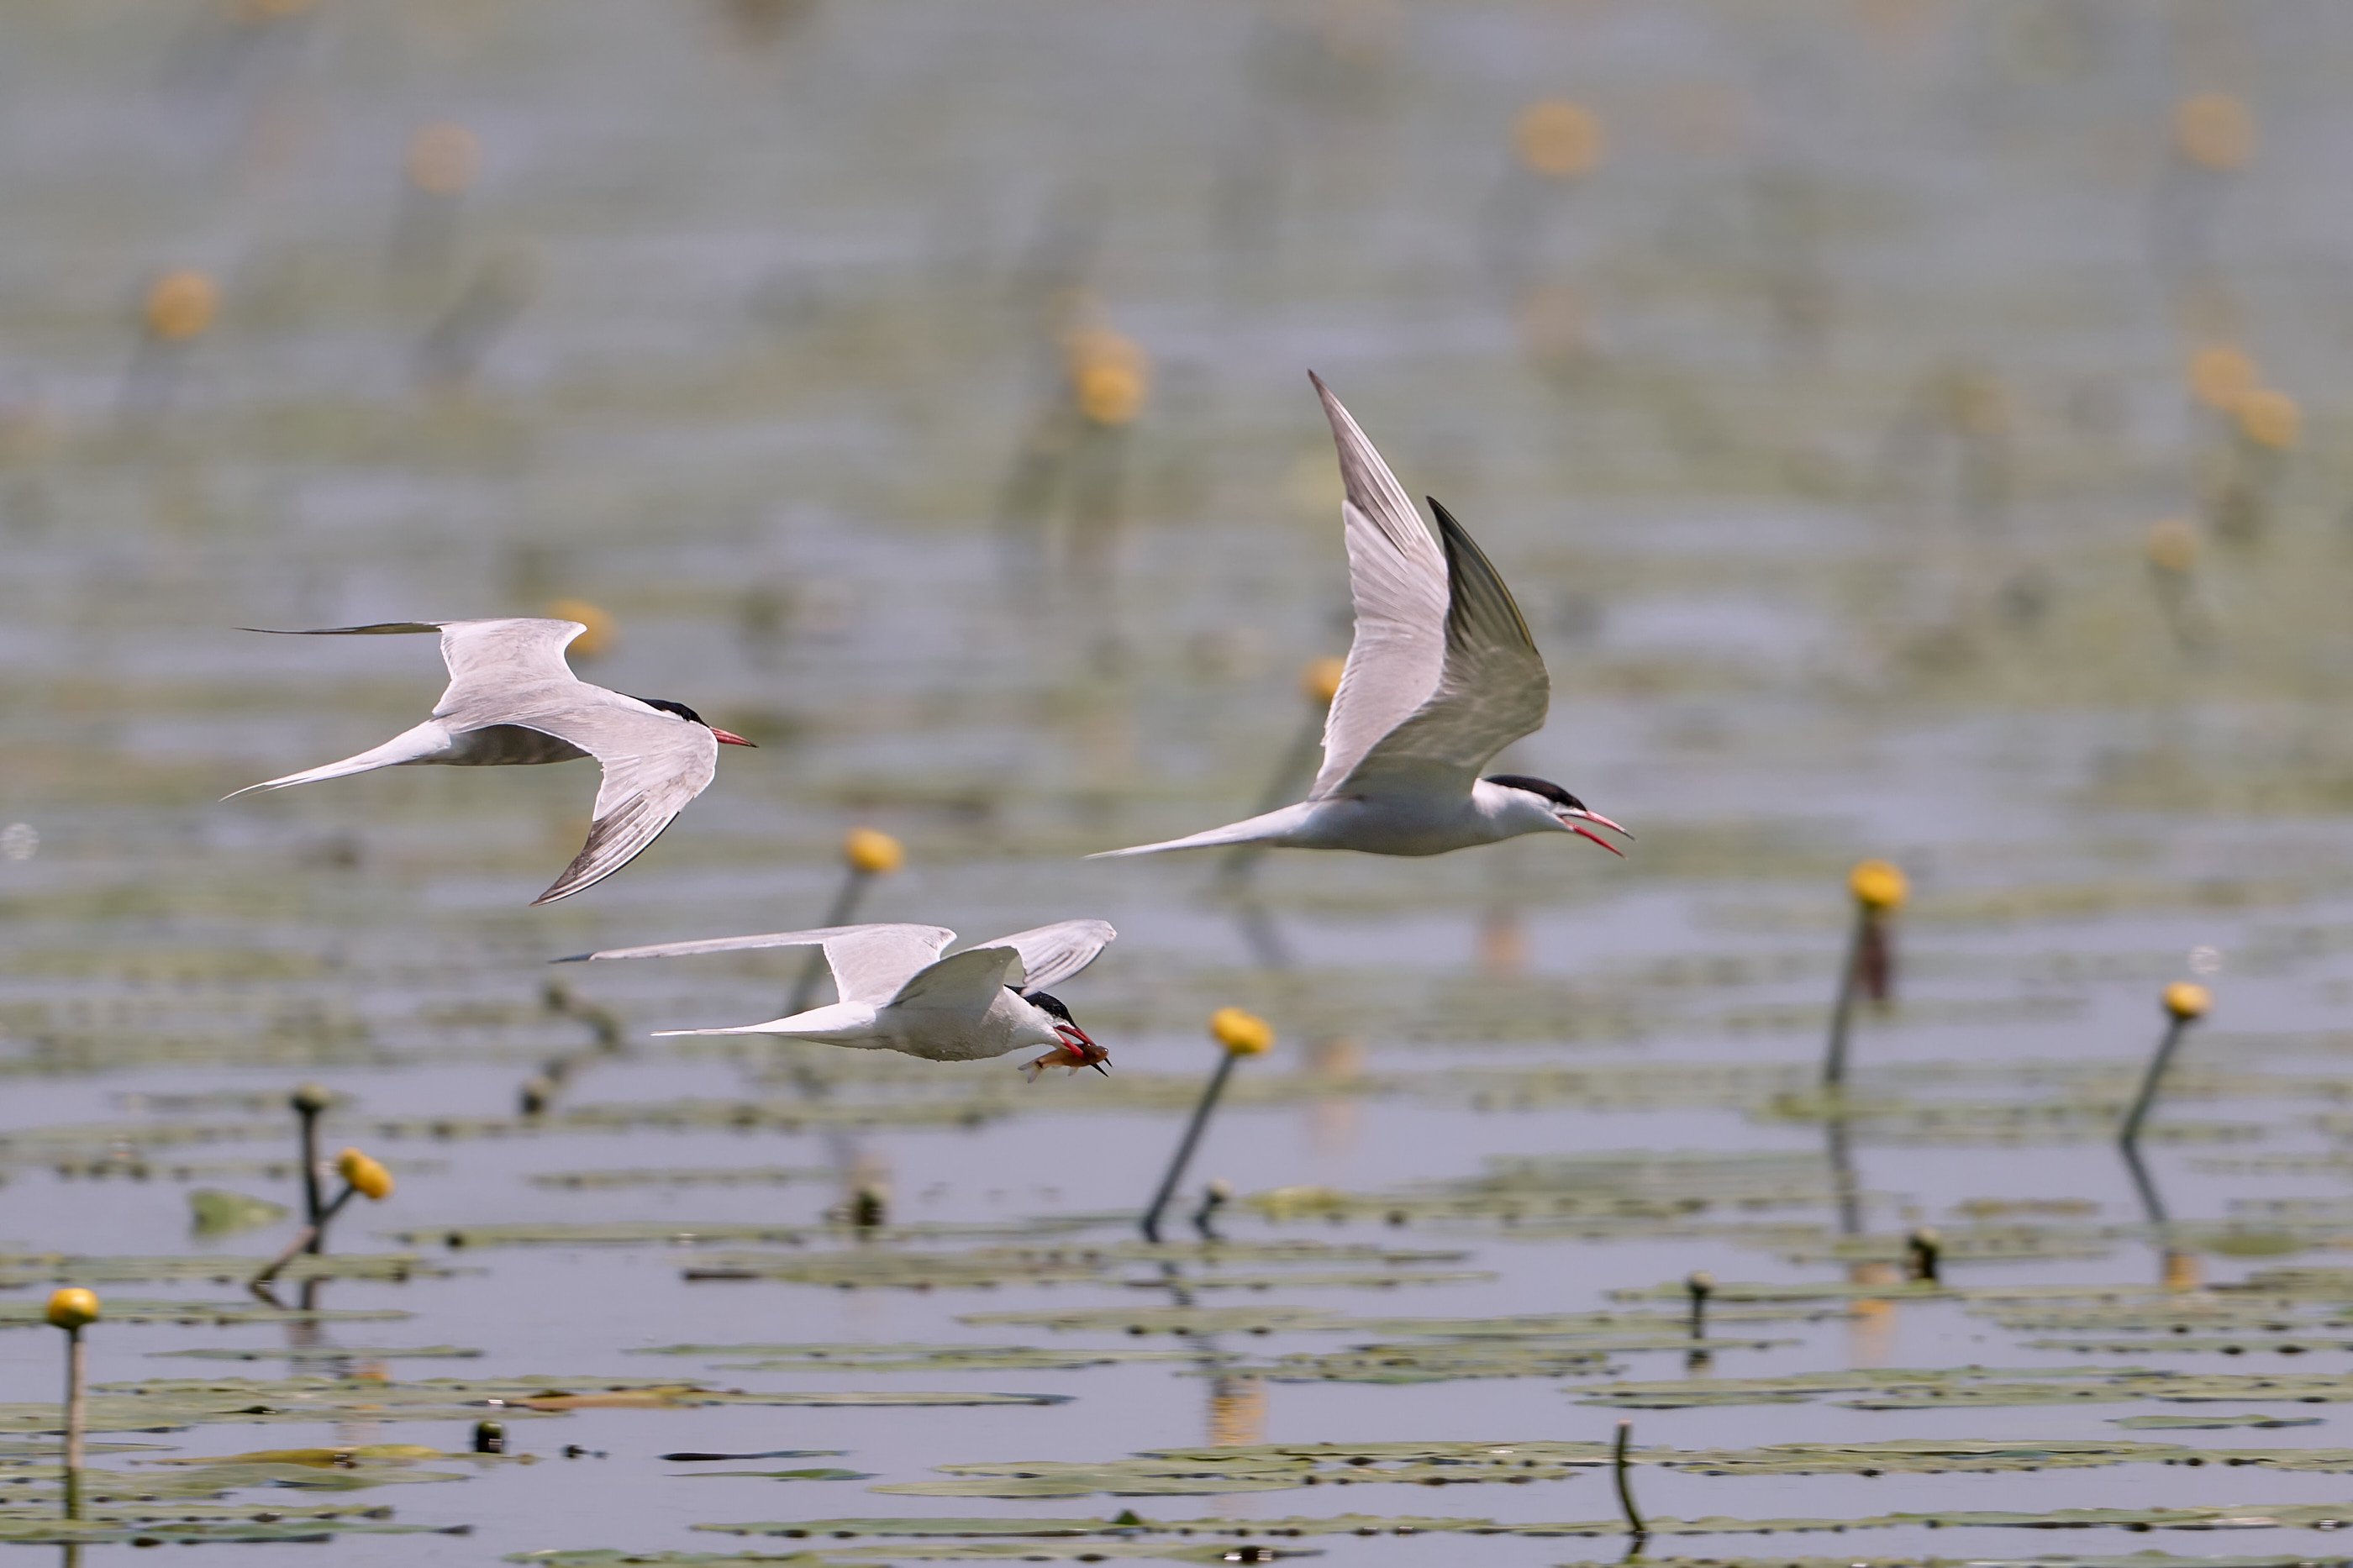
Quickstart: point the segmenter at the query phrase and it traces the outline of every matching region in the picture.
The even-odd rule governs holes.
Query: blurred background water
[[[350,1098],[329,1129],[386,1157],[402,1187],[343,1230],[618,1220],[807,1225],[869,1187],[903,1221],[1120,1226],[1148,1194],[1210,1056],[1202,1019],[1239,1003],[1276,1026],[1187,1184],[1374,1192],[1476,1175],[1491,1155],[1825,1149],[1812,1076],[1850,918],[1841,879],[1866,854],[1910,874],[1897,1002],[1859,1028],[1856,1090],[1914,1107],[1854,1130],[1854,1221],[1883,1249],[1970,1200],[2084,1199],[2106,1229],[2089,1257],[2031,1252],[1974,1280],[2237,1279],[2253,1253],[2343,1246],[2326,1222],[2215,1237],[2264,1199],[2339,1197],[2349,946],[2353,473],[2345,455],[2353,16],[2322,0],[1166,2],[11,0],[0,47],[0,1232],[26,1254],[269,1253],[284,1234],[191,1242],[186,1186],[290,1198],[284,1089],[314,1078]],[[694,1521],[923,1512],[1107,1515],[1123,1504],[872,1498],[860,1482],[691,1484],[651,1457],[672,1448],[838,1448],[889,1483],[960,1460],[1108,1458],[1190,1442],[1607,1436],[1556,1379],[1229,1387],[1150,1362],[1071,1373],[926,1373],[921,1385],[1073,1394],[1055,1408],[586,1411],[518,1436],[606,1453],[402,1494],[397,1518],[475,1531],[301,1547],[334,1562],[480,1562],[537,1547],[712,1548]],[[1555,677],[1552,722],[1502,762],[1564,783],[1640,836],[1627,862],[1546,837],[1419,862],[1278,853],[1221,891],[1215,858],[1078,859],[1244,816],[1314,712],[1300,671],[1347,646],[1337,479],[1306,370],[1328,379],[1416,493],[1443,499],[1511,582]],[[773,1016],[799,960],[775,954],[551,973],[567,952],[814,923],[854,825],[908,846],[861,911],[987,934],[1088,914],[1123,936],[1063,997],[1113,1055],[1110,1084],[644,1036]],[[285,642],[237,630],[545,612],[591,620],[586,679],[679,701],[756,742],[638,863],[574,900],[525,908],[579,845],[594,788],[584,768],[392,772],[217,805],[232,788],[358,751],[420,718],[442,680],[428,641]],[[675,1248],[470,1250],[459,1278],[327,1285],[327,1301],[419,1314],[352,1342],[466,1344],[484,1374],[649,1375],[626,1351],[676,1342],[1039,1342],[957,1315],[1068,1301],[1088,1286],[904,1292],[683,1281]],[[1698,1267],[1728,1279],[1844,1279],[1829,1184],[1791,1206],[1817,1249],[1682,1234],[1506,1237],[1490,1214],[1445,1233],[1483,1280],[1282,1297],[1366,1316],[1575,1310]],[[1654,1480],[1654,1512],[1767,1516],[1915,1508],[2326,1500],[2315,1478],[2139,1468],[2042,1476]],[[1645,1414],[1646,1442],[2102,1433],[2121,1406],[1909,1415],[1807,1406]],[[2053,1362],[1951,1307],[1809,1327],[1717,1371]],[[2180,1236],[2154,1230],[2106,1131],[2158,1026],[2157,988],[2194,973],[2216,990],[2152,1163]],[[1613,1516],[1593,1477],[1463,1502],[1379,1487],[1348,1509],[1572,1521]],[[807,1169],[786,1185],[544,1187],[533,1173],[737,1164]],[[155,1376],[150,1349],[276,1342],[280,1330],[97,1329],[100,1378]],[[195,1454],[353,1438],[343,1430],[207,1426],[161,1439]],[[0,1336],[0,1398],[52,1398],[53,1343]],[[2019,1553],[2014,1537],[1886,1531],[1858,1551]],[[1314,1512],[1289,1496],[1142,1500],[1147,1515]],[[1457,1540],[1464,1563],[1558,1562],[1563,1542]],[[1335,1562],[1431,1562],[1430,1542],[1341,1538]],[[1237,1236],[1335,1235],[1281,1209],[1231,1219]],[[871,1387],[871,1374],[719,1374],[759,1387]]]

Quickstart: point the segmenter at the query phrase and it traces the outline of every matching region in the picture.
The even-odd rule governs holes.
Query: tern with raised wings
[[[1244,844],[1421,857],[1543,831],[1574,833],[1620,855],[1592,826],[1627,832],[1550,780],[1481,772],[1504,746],[1542,728],[1549,701],[1549,679],[1524,619],[1495,568],[1446,508],[1431,499],[1438,533],[1434,539],[1384,460],[1338,399],[1311,373],[1335,439],[1344,489],[1343,514],[1356,618],[1354,640],[1325,723],[1323,764],[1306,800],[1264,815],[1173,840],[1103,852],[1098,858]]]

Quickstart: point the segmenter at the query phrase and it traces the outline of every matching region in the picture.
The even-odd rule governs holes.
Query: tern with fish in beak
[[[765,1023],[724,1028],[660,1031],[661,1035],[771,1034],[863,1049],[889,1049],[934,1061],[979,1060],[1032,1046],[1051,1047],[1023,1068],[1032,1082],[1048,1067],[1103,1068],[1108,1052],[1087,1037],[1061,1002],[1042,989],[1082,973],[1117,935],[1108,921],[1074,919],[1003,937],[943,958],[955,935],[949,929],[912,924],[865,924],[606,950],[556,962],[691,955],[761,948],[821,945],[839,995],[835,1003]]]
[[[1171,841],[1103,852],[1095,858],[1243,844],[1421,857],[1538,832],[1571,832],[1621,855],[1591,826],[1627,832],[1555,783],[1516,774],[1479,775],[1504,747],[1542,728],[1548,706],[1549,679],[1525,621],[1500,575],[1452,515],[1433,499],[1435,539],[1372,444],[1324,383],[1311,373],[1337,444],[1356,626],[1353,644],[1325,722],[1323,764],[1305,802]]]

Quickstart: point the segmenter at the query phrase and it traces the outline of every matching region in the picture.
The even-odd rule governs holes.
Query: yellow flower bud
[[[2194,396],[2207,406],[2220,410],[2230,408],[2261,385],[2260,371],[2251,357],[2237,347],[2218,343],[2200,350],[2191,358],[2188,371],[2188,383]]]
[[[1230,1055],[1240,1057],[1262,1055],[1271,1050],[1275,1042],[1274,1031],[1265,1020],[1239,1007],[1228,1006],[1217,1010],[1209,1018],[1209,1031],[1213,1038]]]
[[[372,1201],[383,1201],[395,1191],[395,1182],[387,1168],[354,1147],[343,1150],[338,1157],[335,1166],[338,1172],[349,1184]]]
[[[1303,691],[1314,701],[1328,706],[1335,699],[1345,668],[1345,660],[1335,656],[1312,660],[1303,669],[1301,679]]]
[[[210,324],[217,308],[217,290],[212,280],[203,273],[187,269],[178,269],[164,274],[151,285],[142,305],[146,329],[153,338],[173,342],[191,340],[204,332]]]
[[[77,1330],[98,1321],[100,1316],[100,1300],[93,1291],[83,1288],[63,1288],[53,1292],[47,1305],[46,1315],[48,1322],[61,1329]]]
[[[2263,388],[2242,395],[2231,411],[2240,432],[2247,440],[2273,450],[2286,450],[2297,445],[2301,428],[2300,407],[2289,395]]]
[[[1514,146],[1523,163],[1533,172],[1553,178],[1570,179],[1588,174],[1600,163],[1606,146],[1603,127],[1598,116],[1582,106],[1565,100],[1546,100],[1530,105],[1518,116],[1514,133]]]
[[[2162,571],[2174,574],[2186,574],[2193,568],[2199,550],[2199,542],[2194,524],[2184,519],[2168,519],[2152,525],[2146,546],[2147,557],[2152,565]]]
[[[566,597],[549,602],[543,614],[549,618],[575,621],[586,628],[566,646],[569,655],[593,659],[608,651],[617,640],[617,624],[614,616],[599,605],[584,599]]]
[[[904,862],[904,848],[895,837],[878,830],[861,826],[851,829],[843,841],[844,858],[854,870],[866,875],[886,875],[900,869]]]
[[[1851,892],[1859,903],[1875,911],[1890,911],[1901,906],[1908,896],[1908,882],[1901,869],[1890,862],[1873,859],[1858,863],[1851,872],[1849,881]]]
[[[447,121],[431,123],[420,129],[410,141],[406,163],[406,178],[416,189],[434,195],[456,195],[469,187],[476,177],[480,162],[480,145],[474,133],[463,125]]]
[[[2215,171],[2229,171],[2243,166],[2253,156],[2256,127],[2245,104],[2226,93],[2200,93],[2183,100],[2176,109],[2174,131],[2177,147],[2189,161]]]
[[[2167,1013],[2177,1021],[2189,1021],[2201,1017],[2211,1007],[2211,994],[2206,987],[2190,982],[2177,982],[2168,985],[2162,994],[2162,1003]]]
[[[1082,415],[1093,423],[1104,426],[1122,426],[1132,422],[1141,412],[1148,397],[1148,385],[1144,376],[1132,367],[1118,363],[1098,363],[1081,366],[1074,374],[1074,397]]]
[[[1142,346],[1125,335],[1099,325],[1083,325],[1066,331],[1061,342],[1073,399],[1083,416],[1098,426],[1121,426],[1134,421],[1149,399],[1151,360]]]

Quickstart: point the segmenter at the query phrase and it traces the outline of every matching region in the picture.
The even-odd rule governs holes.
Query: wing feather
[[[755,947],[824,947],[826,967],[833,971],[833,986],[844,1002],[880,1002],[887,999],[956,938],[945,926],[864,925],[860,926],[818,926],[807,931],[774,931],[760,936],[713,936],[699,942],[658,942],[648,947],[611,947],[555,960],[559,963],[583,963],[601,958],[686,958],[702,952],[734,952]]]
[[[1445,653],[1438,687],[1409,718],[1374,743],[1339,786],[1339,793],[1365,796],[1466,792],[1482,767],[1507,744],[1541,728],[1548,710],[1549,677],[1517,605],[1492,563],[1451,513],[1432,499],[1449,568],[1451,603],[1445,623]]]
[[[889,1001],[892,1008],[976,1015],[985,1013],[1006,986],[1018,987],[1024,980],[1019,952],[1007,945],[970,949],[927,965],[908,980]]]
[[[1012,947],[1019,955],[1024,972],[1020,984],[1023,991],[1041,991],[1086,969],[1118,934],[1108,921],[1082,919],[1061,921],[992,940],[986,947]]]
[[[1446,560],[1391,470],[1339,400],[1311,373],[1334,435],[1344,487],[1343,516],[1355,613],[1355,633],[1343,677],[1325,721],[1324,763],[1308,798],[1320,799],[1335,792],[1383,737],[1419,709],[1439,686],[1445,658],[1449,584]]]
[[[576,858],[534,904],[547,903],[577,892],[616,871],[653,842],[687,805],[707,787],[715,773],[718,742],[709,728],[649,709],[600,704],[592,708],[522,720],[524,726],[552,734],[596,756],[604,769],[590,833]]]

